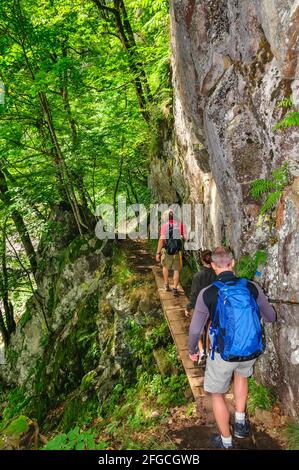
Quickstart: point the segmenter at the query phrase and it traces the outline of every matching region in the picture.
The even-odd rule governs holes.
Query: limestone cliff
[[[285,111],[277,107],[278,102],[291,95],[297,110],[299,105],[299,65],[298,58],[299,4],[296,0],[171,0],[171,26],[172,76],[174,95],[174,128],[162,130],[162,144],[160,154],[152,161],[150,183],[154,197],[161,202],[187,201],[203,203],[203,247],[211,247],[225,241],[233,247],[236,254],[254,253],[259,247],[268,251],[268,263],[261,280],[272,299],[295,303],[277,303],[278,323],[268,329],[268,351],[259,362],[258,373],[262,381],[275,386],[288,412],[299,414],[299,315],[298,306],[299,296],[298,257],[299,253],[298,226],[299,214],[298,167],[299,142],[298,127],[274,133],[274,127]],[[285,190],[275,216],[274,227],[265,219],[258,225],[260,203],[250,196],[250,184],[258,178],[269,177],[271,171],[288,161],[290,184]]]

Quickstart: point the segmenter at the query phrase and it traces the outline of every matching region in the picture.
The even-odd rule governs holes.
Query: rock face
[[[162,318],[160,305],[153,292],[140,287],[140,293],[135,289],[127,287],[125,291],[120,285],[114,285],[111,273],[113,262],[113,244],[103,242],[90,235],[78,235],[72,216],[66,208],[59,207],[54,210],[50,232],[42,240],[39,247],[38,279],[36,293],[30,299],[5,352],[7,363],[0,365],[0,380],[11,387],[18,386],[25,391],[30,400],[25,412],[41,424],[50,411],[58,407],[58,412],[47,418],[51,427],[61,421],[65,429],[72,428],[75,418],[104,402],[115,386],[124,376],[127,381],[135,370],[133,366],[127,338],[128,320],[134,319],[140,323],[148,322],[149,318]],[[11,438],[7,444],[5,439],[0,446],[12,445]]]
[[[166,126],[162,130],[162,144],[160,153],[152,162],[150,184],[154,196],[158,202],[199,202],[203,204],[203,246],[207,248],[226,242],[232,246],[237,256],[247,253],[253,254],[259,248],[269,250],[268,265],[261,280],[274,300],[299,302],[298,263],[298,166],[299,144],[298,127],[284,131],[274,131],[274,127],[286,111],[276,106],[278,102],[291,95],[294,103],[298,107],[299,63],[298,59],[299,3],[295,0],[171,0],[171,13],[172,75],[174,94],[174,124],[172,133]],[[293,414],[299,414],[299,340],[299,324],[298,305],[279,303],[277,307],[278,323],[269,329],[269,351],[259,363],[258,373],[261,380],[276,387],[287,410]],[[261,203],[252,198],[249,191],[251,183],[258,178],[268,178],[273,169],[288,161],[291,187],[286,188],[276,215],[276,226],[265,222],[257,223]]]

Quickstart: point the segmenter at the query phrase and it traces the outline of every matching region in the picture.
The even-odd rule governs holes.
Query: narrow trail
[[[181,296],[175,298],[172,293],[164,291],[164,284],[161,267],[157,265],[154,256],[148,252],[146,242],[144,241],[122,240],[121,242],[126,250],[131,268],[137,273],[141,275],[152,273],[156,284],[158,293],[165,318],[167,322],[179,356],[187,376],[194,399],[199,420],[196,425],[182,426],[174,426],[169,431],[170,438],[179,443],[178,449],[210,449],[209,437],[212,432],[217,432],[211,404],[211,399],[209,395],[204,392],[203,383],[205,367],[196,365],[189,359],[188,342],[188,332],[191,319],[185,317],[184,310],[188,300],[181,285],[180,284],[178,289]],[[237,448],[247,450],[274,450],[280,448],[279,444],[268,434],[251,426],[252,430],[250,438],[239,440],[237,442]],[[232,388],[226,395],[226,399],[231,415],[234,411]]]

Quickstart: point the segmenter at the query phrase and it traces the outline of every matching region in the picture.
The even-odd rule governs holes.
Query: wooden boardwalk
[[[186,318],[184,314],[185,307],[188,303],[188,299],[185,295],[181,285],[179,288],[180,296],[175,298],[172,292],[166,292],[164,288],[164,283],[162,275],[162,271],[160,267],[152,267],[164,314],[166,319],[179,355],[188,378],[191,390],[196,401],[205,395],[203,387],[204,366],[197,366],[189,359],[188,338],[189,328],[190,322],[190,318]]]

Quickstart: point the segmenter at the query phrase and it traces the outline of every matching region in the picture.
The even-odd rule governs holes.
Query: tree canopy
[[[36,248],[40,235],[46,230],[51,207],[63,200],[72,208],[80,234],[89,228],[86,212],[95,211],[96,205],[102,202],[116,203],[117,194],[125,194],[130,202],[149,202],[147,175],[150,156],[156,144],[157,123],[163,116],[163,109],[171,104],[171,91],[169,73],[168,2],[163,0],[56,0],[1,0],[0,7],[0,78],[5,87],[5,102],[0,107],[0,250],[2,259],[0,290],[1,296],[0,327],[6,342],[14,328],[12,296],[15,291],[22,291],[22,284],[28,285],[28,278],[33,284],[37,267]]]

